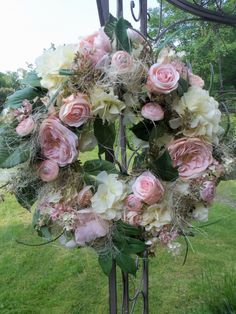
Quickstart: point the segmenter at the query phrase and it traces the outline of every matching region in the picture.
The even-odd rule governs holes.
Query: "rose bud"
[[[125,207],[130,211],[136,211],[136,212],[140,211],[142,207],[142,203],[140,199],[135,196],[134,194],[131,194],[127,196],[125,200]]]
[[[163,119],[164,115],[164,112],[162,108],[159,104],[151,102],[147,103],[142,107],[141,113],[144,118],[154,121],[158,121]]]
[[[42,180],[42,181],[49,182],[54,180],[57,178],[59,171],[59,167],[57,163],[51,160],[44,160],[40,165],[38,169],[38,174]]]
[[[35,123],[32,117],[30,115],[29,117],[21,121],[16,128],[16,131],[19,136],[23,137],[28,135],[33,132],[33,131],[35,128]]]
[[[131,69],[133,64],[133,61],[131,56],[128,52],[124,51],[117,51],[112,57],[111,64],[113,68],[119,72],[125,72]]]

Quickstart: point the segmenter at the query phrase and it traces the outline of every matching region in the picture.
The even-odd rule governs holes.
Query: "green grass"
[[[19,206],[13,197],[8,196],[5,202],[0,204],[0,314],[7,314],[99,314],[108,313],[107,298],[107,279],[98,266],[95,253],[88,249],[72,250],[66,249],[55,243],[42,247],[30,247],[17,244],[16,239],[30,243],[37,243],[42,242],[31,228],[31,214]],[[150,314],[210,314],[221,313],[212,311],[209,300],[220,303],[220,298],[224,295],[224,291],[230,291],[229,284],[225,285],[224,276],[228,273],[234,284],[236,272],[235,268],[236,256],[235,246],[236,242],[236,211],[233,205],[235,201],[236,182],[228,182],[220,185],[218,201],[212,208],[210,212],[210,220],[221,219],[217,224],[211,225],[204,229],[208,233],[199,235],[191,240],[194,252],[190,251],[186,264],[182,266],[185,251],[183,240],[183,249],[179,257],[174,257],[161,248],[157,257],[150,260]],[[142,313],[138,309],[135,313]],[[231,314],[235,312],[221,312]],[[121,287],[120,280],[117,286]]]

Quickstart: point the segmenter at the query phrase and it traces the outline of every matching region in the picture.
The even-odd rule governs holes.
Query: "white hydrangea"
[[[162,202],[163,203],[151,205],[147,208],[142,215],[141,220],[141,225],[144,226],[146,231],[148,231],[152,230],[157,231],[161,230],[162,226],[171,223],[173,214],[171,208]]]
[[[126,194],[125,191],[125,184],[117,179],[118,175],[114,174],[109,174],[105,171],[102,171],[97,177],[98,182],[100,182],[97,192],[94,195],[91,200],[92,204],[92,208],[94,212],[95,212],[105,219],[109,220],[114,219],[120,219],[122,214],[122,204],[121,202],[124,198]]]
[[[117,98],[119,97],[115,95],[112,89],[109,90],[109,92],[105,92],[102,88],[95,87],[91,94],[90,93],[92,107],[92,111],[94,115],[98,115],[103,121],[104,123],[106,119],[109,123],[113,121],[120,115],[121,111],[125,108],[125,104]]]
[[[61,83],[67,78],[59,75],[59,69],[70,69],[75,56],[76,49],[76,45],[71,44],[69,45],[62,45],[58,46],[55,50],[51,49],[46,50],[41,56],[37,58],[35,62],[36,64],[36,71],[38,75],[41,79],[41,85],[46,88],[50,90],[58,88]]]
[[[218,108],[219,104],[214,98],[209,96],[209,92],[201,88],[196,86],[191,86],[188,90],[181,98],[179,102],[174,106],[175,111],[179,114],[182,119],[183,133],[186,136],[192,137],[199,136],[206,136],[210,140],[216,143],[218,142],[218,136],[223,130],[219,125],[221,118],[221,113]]]

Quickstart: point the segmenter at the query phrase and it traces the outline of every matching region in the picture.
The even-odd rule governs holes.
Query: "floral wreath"
[[[182,54],[165,47],[157,54],[143,37],[123,18],[117,19],[111,16],[106,26],[89,36],[81,38],[77,44],[52,47],[36,59],[36,67],[23,81],[25,87],[8,97],[1,116],[0,168],[16,168],[7,186],[23,207],[34,210],[33,225],[39,235],[49,239],[59,238],[61,244],[69,248],[89,246],[97,251],[100,265],[105,273],[109,275],[113,258],[124,272],[135,274],[136,270],[133,254],[139,254],[146,250],[153,255],[161,244],[174,253],[178,253],[180,245],[176,240],[179,235],[187,236],[193,220],[206,221],[208,217],[208,208],[213,200],[216,186],[224,175],[230,171],[232,163],[231,153],[218,142],[223,132],[218,102],[203,87],[205,82],[181,61]],[[98,152],[98,159],[80,161],[80,155],[95,148]]]

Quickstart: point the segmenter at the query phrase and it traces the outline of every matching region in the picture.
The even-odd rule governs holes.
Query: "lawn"
[[[107,298],[107,279],[98,266],[95,254],[89,249],[72,250],[66,249],[55,243],[41,247],[31,247],[18,244],[15,240],[20,240],[29,243],[38,243],[42,240],[37,237],[31,226],[31,214],[17,204],[13,197],[7,196],[5,202],[0,203],[0,241],[1,245],[0,256],[0,314],[7,314],[99,314],[108,313]],[[160,249],[158,256],[150,260],[150,314],[156,314],[191,314],[217,313],[209,310],[207,306],[207,295],[215,292],[216,302],[220,299],[220,295],[224,290],[224,277],[226,273],[233,280],[236,275],[235,263],[236,259],[236,211],[234,205],[236,198],[236,182],[231,181],[221,184],[218,190],[218,199],[210,211],[210,222],[220,218],[219,222],[204,228],[205,232],[191,239],[194,252],[190,250],[186,264],[182,267],[185,251],[183,242],[183,249],[180,256],[174,257],[163,249]],[[214,292],[209,291],[216,286]],[[228,311],[223,313],[236,313]],[[134,313],[140,313],[139,309]]]

